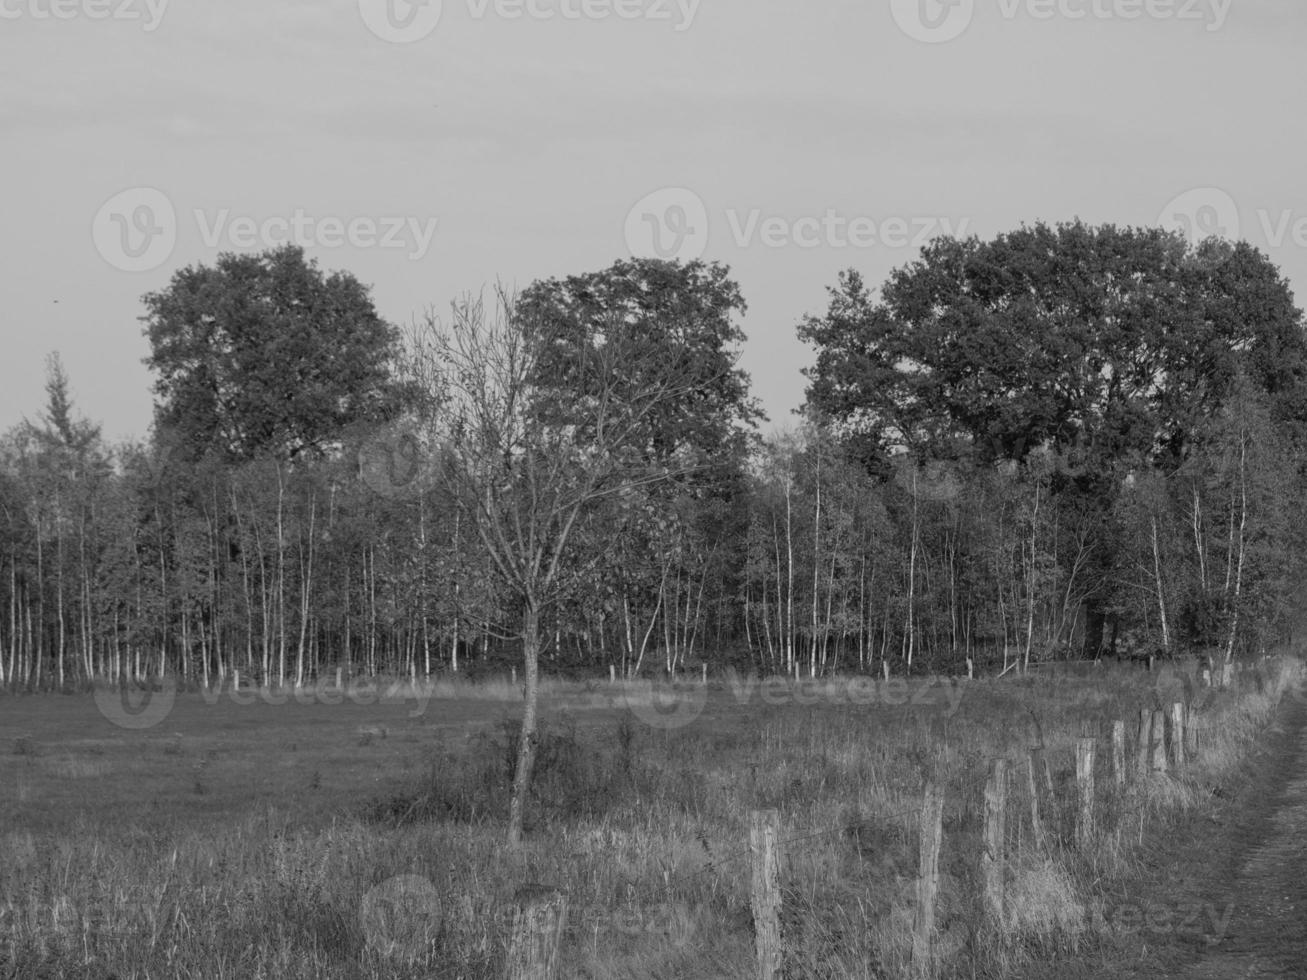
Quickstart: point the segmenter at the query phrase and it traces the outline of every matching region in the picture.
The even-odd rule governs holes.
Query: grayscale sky
[[[599,269],[630,253],[717,259],[730,265],[749,305],[743,362],[773,423],[787,426],[801,401],[809,352],[794,335],[803,314],[821,311],[839,270],[855,267],[873,284],[915,257],[923,236],[948,232],[987,236],[1037,220],[1155,224],[1247,238],[1269,253],[1301,295],[1307,290],[1307,140],[1300,105],[1307,91],[1307,3],[1290,0],[758,0],[288,0],[0,0],[4,356],[0,358],[0,430],[41,411],[44,356],[62,353],[80,409],[114,438],[146,435],[152,408],[139,301],[182,266],[299,239],[326,269],[346,269],[371,286],[380,314],[400,324],[471,289]]]

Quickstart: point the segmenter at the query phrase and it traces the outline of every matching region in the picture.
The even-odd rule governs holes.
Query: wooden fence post
[[[1123,720],[1114,720],[1112,728],[1112,763],[1113,779],[1115,787],[1118,791],[1122,790],[1125,784],[1125,766],[1124,757],[1125,735],[1125,724]]]
[[[1184,707],[1183,702],[1174,702],[1171,707],[1171,743],[1173,768],[1178,772],[1185,766],[1185,730]]]
[[[1005,820],[1007,776],[1007,762],[999,758],[993,762],[989,778],[984,790],[985,810],[985,826],[981,862],[983,886],[986,910],[996,921],[1001,921],[1004,896],[1005,850]]]
[[[1152,771],[1163,773],[1167,771],[1167,757],[1165,739],[1165,720],[1163,712],[1155,710],[1152,714]]]
[[[1137,756],[1137,772],[1141,777],[1147,773],[1149,766],[1149,757],[1151,722],[1151,711],[1146,707],[1140,709],[1136,750]]]
[[[779,884],[779,860],[778,847],[779,813],[774,809],[752,811],[750,829],[750,847],[752,863],[752,887],[751,896],[755,933],[758,975],[759,980],[780,980],[782,973],[780,925],[781,896]]]
[[[1040,815],[1040,798],[1038,772],[1040,750],[1036,749],[1029,752],[1027,768],[1032,834],[1037,847],[1042,845],[1045,841],[1043,826]]]
[[[939,857],[942,834],[943,796],[933,784],[928,784],[925,790],[921,814],[919,872],[912,947],[913,973],[920,978],[934,976],[934,953],[935,904],[939,880]]]
[[[1094,765],[1096,744],[1093,738],[1083,738],[1078,741],[1076,759],[1076,773],[1079,807],[1076,834],[1078,844],[1083,848],[1087,848],[1093,837],[1094,829]]]
[[[1198,726],[1195,722],[1193,708],[1186,706],[1185,730],[1187,743],[1187,756],[1192,761],[1196,761],[1199,747],[1199,735]]]
[[[557,974],[559,945],[565,928],[567,904],[566,896],[559,889],[538,885],[527,885],[519,889],[515,897],[515,907],[506,967],[506,980],[554,980]]]

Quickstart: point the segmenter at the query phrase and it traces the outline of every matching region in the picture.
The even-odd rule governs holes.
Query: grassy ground
[[[1088,949],[1105,923],[1103,896],[1138,868],[1148,835],[1200,810],[1235,775],[1283,690],[1299,683],[1299,662],[1280,658],[1244,675],[1234,691],[1202,691],[1177,676],[1109,666],[980,682],[749,683],[742,678],[679,690],[554,684],[546,688],[546,716],[526,845],[512,852],[501,845],[519,692],[509,684],[461,685],[295,697],[185,693],[149,728],[121,728],[111,701],[83,696],[0,697],[0,977],[172,978],[177,977],[499,977],[515,894],[531,882],[561,888],[570,902],[560,975],[571,977],[738,977],[751,975],[753,952],[747,845],[749,811],[775,807],[781,812],[787,977],[901,977],[908,968],[920,799],[927,778],[944,788],[946,802],[937,948],[942,975],[1000,976],[1034,960]],[[1073,742],[1084,734],[1106,735],[1114,718],[1136,719],[1140,705],[1196,698],[1203,755],[1184,775],[1132,780],[1124,793],[1112,788],[1104,749],[1098,773],[1099,830],[1088,848],[1073,847]],[[982,781],[1000,756],[1013,765],[1006,908],[999,922],[982,914],[977,875]],[[1046,747],[1058,795],[1044,815],[1052,839],[1035,844],[1020,789],[1029,748]]]

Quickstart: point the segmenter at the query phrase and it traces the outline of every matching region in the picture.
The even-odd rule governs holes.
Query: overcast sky
[[[299,237],[324,268],[349,270],[371,287],[380,314],[397,324],[498,279],[524,286],[536,278],[597,270],[630,253],[717,259],[729,264],[749,303],[743,364],[774,424],[791,425],[812,354],[794,335],[803,314],[822,311],[839,270],[856,267],[873,284],[914,258],[926,233],[994,234],[1037,220],[1159,224],[1244,237],[1266,250],[1302,296],[1307,289],[1307,188],[1302,104],[1307,90],[1307,5],[1300,0],[847,0],[444,0],[411,7],[405,0],[0,0],[0,120],[4,205],[0,246],[5,342],[0,360],[0,430],[42,411],[43,357],[61,351],[81,410],[115,438],[146,435],[152,409],[139,302],[182,266]]]

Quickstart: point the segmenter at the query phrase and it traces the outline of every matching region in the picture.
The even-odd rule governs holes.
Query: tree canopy
[[[1182,237],[1160,230],[1089,226],[1079,221],[1055,226],[1037,224],[990,240],[939,238],[924,249],[920,260],[894,272],[876,300],[854,270],[841,274],[825,315],[804,318],[798,333],[818,350],[807,393],[809,405],[853,439],[870,465],[881,465],[898,449],[948,456],[962,445],[982,462],[1004,458],[1021,460],[1038,446],[1078,456],[1081,474],[1102,474],[1117,460],[1143,457],[1173,469],[1188,455],[1198,423],[1224,402],[1240,369],[1274,398],[1280,420],[1307,420],[1302,384],[1307,365],[1301,319],[1286,281],[1265,256],[1246,243],[1188,246]]]
[[[700,463],[712,459],[742,460],[751,428],[764,416],[749,392],[749,376],[736,365],[744,336],[734,317],[747,309],[737,284],[729,278],[729,268],[717,263],[624,259],[602,271],[533,283],[518,299],[514,311],[535,350],[534,385],[539,411],[579,422],[592,415],[593,401],[600,392],[615,399],[630,399],[654,386],[675,388],[680,394],[649,405],[635,434],[649,458],[667,462],[680,455]],[[621,352],[613,364],[612,351]]]
[[[348,272],[323,273],[299,246],[287,246],[256,255],[222,254],[214,267],[194,266],[177,271],[166,290],[145,295],[145,325],[152,352],[145,363],[156,372],[156,426],[177,432],[177,441],[196,457],[211,453],[230,460],[248,460],[265,454],[287,459],[322,452],[351,423],[381,420],[393,414],[406,397],[390,372],[399,333],[377,315],[367,288]]]

